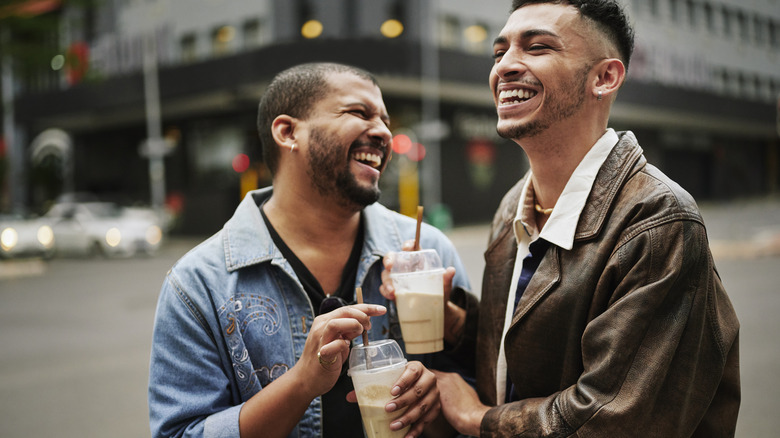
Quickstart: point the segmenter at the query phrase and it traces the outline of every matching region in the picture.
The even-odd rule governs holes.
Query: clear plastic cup
[[[406,351],[410,354],[419,354],[436,352],[443,350],[444,319],[443,276],[445,270],[436,251],[430,249],[417,251],[405,251],[397,253],[390,274],[395,290],[397,311]]]
[[[387,339],[371,342],[368,346],[358,345],[353,347],[350,354],[348,374],[352,379],[365,431],[368,438],[402,438],[409,431],[409,426],[395,432],[390,429],[390,424],[404,414],[405,409],[389,413],[385,411],[385,407],[394,397],[390,392],[394,385],[403,373],[407,362],[400,347],[394,340]]]

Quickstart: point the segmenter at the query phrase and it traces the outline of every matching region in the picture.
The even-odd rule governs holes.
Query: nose
[[[520,58],[514,54],[514,53],[511,49],[504,53],[501,57],[494,65],[493,70],[495,75],[502,79],[510,79],[521,75],[525,70],[525,66]]]
[[[381,119],[377,117],[372,120],[372,124],[368,131],[368,135],[372,140],[381,143],[384,147],[389,143],[392,137],[392,133],[386,123]]]

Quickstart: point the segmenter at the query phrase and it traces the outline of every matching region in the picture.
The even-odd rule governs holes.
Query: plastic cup
[[[360,345],[354,346],[350,354],[348,374],[352,379],[365,431],[368,438],[403,438],[408,431],[410,426],[394,432],[390,428],[390,424],[404,414],[405,409],[388,413],[385,409],[386,404],[395,397],[390,392],[394,385],[403,373],[407,362],[400,347],[394,340],[387,339],[371,342],[368,346]]]
[[[436,352],[443,350],[444,319],[443,276],[445,270],[436,251],[430,250],[406,251],[397,253],[390,275],[395,290],[397,311],[405,346],[406,352],[410,354],[420,354]]]

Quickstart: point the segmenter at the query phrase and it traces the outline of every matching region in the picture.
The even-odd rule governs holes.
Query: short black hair
[[[511,12],[530,4],[538,4],[547,3],[573,6],[578,9],[581,15],[595,22],[597,26],[611,41],[616,46],[627,71],[634,47],[634,31],[622,6],[615,0],[513,0]]]
[[[278,165],[279,149],[271,133],[271,125],[277,116],[284,114],[301,119],[306,119],[314,105],[330,91],[328,76],[337,73],[350,73],[379,85],[374,76],[362,69],[344,64],[324,62],[299,64],[277,74],[266,89],[260,101],[258,109],[257,127],[263,154],[263,159],[271,173],[275,175]]]

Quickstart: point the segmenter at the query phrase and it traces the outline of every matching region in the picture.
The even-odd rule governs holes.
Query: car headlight
[[[17,245],[18,241],[18,235],[17,231],[13,228],[8,227],[4,229],[0,235],[0,247],[5,251],[9,251],[13,249]]]
[[[160,227],[155,225],[153,225],[147,228],[145,237],[147,242],[151,245],[156,245],[160,243],[162,239],[162,231]]]
[[[51,227],[47,225],[43,225],[38,229],[37,236],[38,241],[46,248],[48,249],[52,247],[54,243],[54,235],[53,231]]]
[[[111,247],[115,247],[119,245],[121,241],[121,233],[116,227],[109,229],[106,233],[105,239],[107,244]]]

